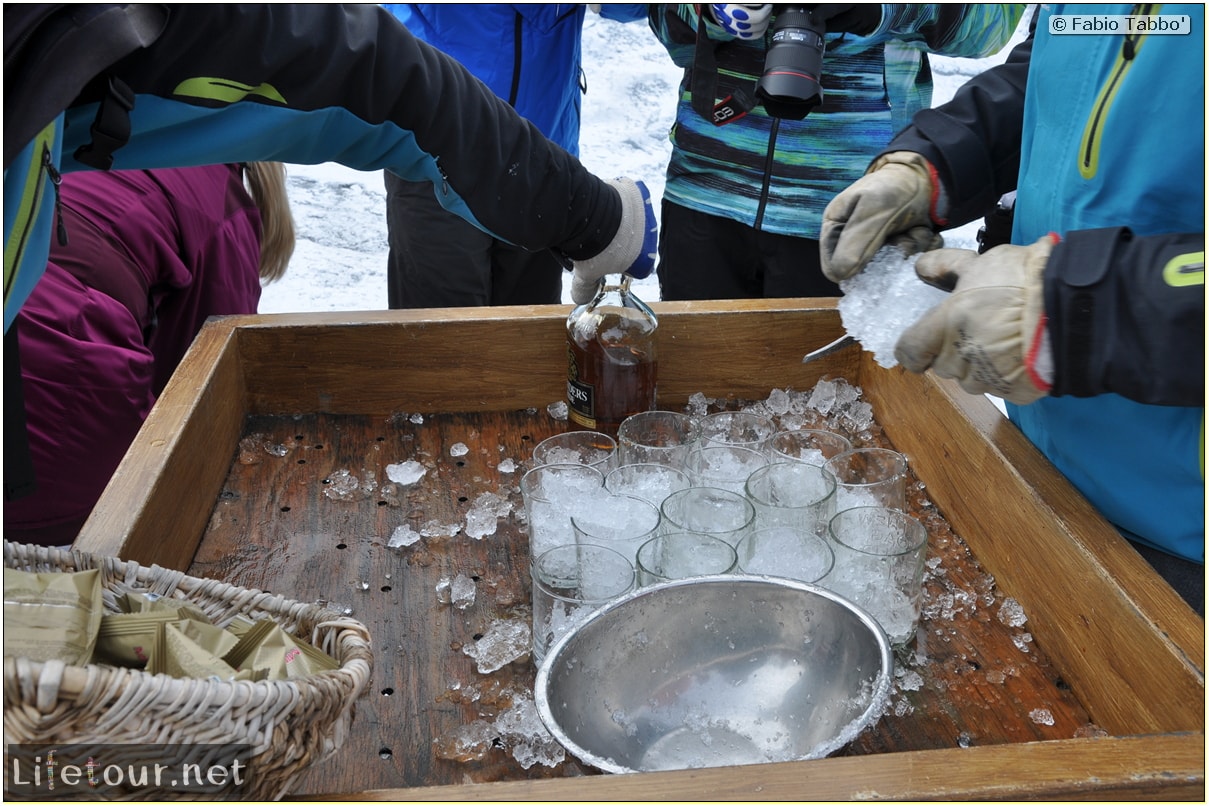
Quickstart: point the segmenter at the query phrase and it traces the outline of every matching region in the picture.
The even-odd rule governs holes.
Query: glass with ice
[[[619,425],[617,441],[620,465],[652,463],[661,464],[683,469],[689,453],[698,441],[700,431],[696,419],[690,415],[673,411],[651,410],[631,415]]]
[[[614,549],[633,562],[640,546],[657,534],[661,519],[660,507],[646,500],[635,496],[613,494],[606,491],[605,495],[588,497],[572,516],[572,524],[576,542],[581,545],[599,545]]]
[[[613,438],[603,433],[594,431],[570,431],[549,437],[538,444],[533,450],[532,463],[535,467],[540,465],[574,463],[593,466],[606,475],[617,463],[617,443]]]
[[[903,646],[914,636],[922,611],[924,566],[927,547],[927,531],[921,522],[900,510],[883,507],[858,507],[839,512],[830,520],[829,531],[835,556],[834,566],[827,580],[827,587],[866,609],[884,629],[892,645]]]
[[[623,464],[609,472],[604,479],[605,489],[614,494],[635,496],[649,501],[658,507],[672,493],[693,486],[690,477],[682,470],[666,464],[649,463]]]
[[[551,548],[576,542],[571,521],[572,514],[589,498],[604,495],[603,474],[599,469],[585,464],[543,464],[524,473],[520,485],[529,532],[530,556],[535,558]]]
[[[551,645],[594,610],[633,589],[636,576],[633,562],[610,548],[592,545],[563,545],[549,550],[536,558],[531,565],[533,609],[532,640],[532,659],[539,665]]]
[[[888,448],[865,447],[851,450],[828,459],[823,466],[836,480],[836,512],[855,507],[868,506],[882,506],[902,510],[906,509],[907,460],[905,455]]]
[[[772,526],[758,529],[744,538],[737,547],[738,568],[742,573],[786,578],[828,587],[826,578],[834,566],[834,553],[828,541],[813,531],[787,526]]]
[[[850,441],[842,435],[827,430],[802,428],[778,431],[769,442],[770,457],[773,462],[792,461],[822,466],[829,458],[852,449]]]
[[[820,466],[798,462],[777,462],[757,469],[750,476],[745,486],[746,496],[756,510],[756,527],[786,526],[817,534],[822,534],[835,510],[836,479],[830,473]]]
[[[743,495],[732,490],[709,487],[692,487],[672,494],[663,502],[662,509],[663,520],[662,533],[689,532],[708,535],[722,539],[733,547],[752,530],[755,520],[755,508]]]
[[[768,464],[768,456],[763,449],[717,443],[703,442],[689,456],[687,470],[696,487],[713,487],[730,490],[739,494],[744,494],[747,480],[754,471]]]

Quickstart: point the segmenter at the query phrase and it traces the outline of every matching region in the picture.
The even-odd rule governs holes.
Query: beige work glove
[[[884,155],[876,160],[866,174],[836,196],[825,208],[820,237],[821,262],[823,273],[836,284],[851,277],[865,267],[873,256],[886,244],[897,246],[906,256],[941,247],[944,241],[934,229],[936,211],[942,192],[934,169],[923,156],[914,152],[898,151]]]
[[[905,368],[919,374],[930,368],[940,377],[956,379],[964,390],[973,394],[990,394],[1023,406],[1045,396],[1053,384],[1052,355],[1043,307],[1043,273],[1057,237],[1049,234],[1029,246],[1001,245],[982,254],[969,250],[942,249],[919,256],[914,269],[923,281],[953,293],[900,335],[894,355]]]
[[[574,261],[571,295],[577,305],[591,302],[604,275],[627,273],[637,279],[646,278],[653,271],[657,254],[658,231],[650,194],[644,183],[626,178],[618,178],[607,183],[620,194],[622,209],[620,224],[613,239],[602,252],[589,259]]]

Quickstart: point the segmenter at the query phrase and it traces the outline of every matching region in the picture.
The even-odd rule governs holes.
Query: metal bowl
[[[675,581],[639,589],[601,608],[554,643],[538,670],[534,696],[541,720],[561,744],[580,761],[604,771],[616,773],[709,767],[822,758],[843,747],[884,713],[893,675],[893,653],[884,632],[867,612],[832,592],[804,583],[758,576],[724,575]]]

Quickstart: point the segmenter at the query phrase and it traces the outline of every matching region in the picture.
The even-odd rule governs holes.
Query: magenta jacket
[[[38,488],[32,496],[4,503],[5,539],[53,545],[69,544],[90,512],[157,397],[207,317],[212,315],[256,313],[260,295],[259,260],[260,215],[242,182],[242,172],[237,164],[189,168],[64,174],[61,189],[61,208],[68,244],[52,243],[47,269],[17,318],[26,413]]]

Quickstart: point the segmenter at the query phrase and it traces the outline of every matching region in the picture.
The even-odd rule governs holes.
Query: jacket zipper
[[[56,124],[52,123],[35,138],[35,148],[41,146],[40,159],[32,160],[25,185],[28,195],[15,219],[10,238],[5,244],[4,257],[4,294],[6,303],[11,292],[43,200],[46,181],[50,182],[55,193],[55,207],[57,219],[56,231],[61,243],[66,243],[66,232],[62,222],[59,195],[60,174],[54,165],[50,146],[57,134]]]
[[[523,26],[523,18],[520,12],[516,12],[514,22],[514,62],[512,79],[508,101],[509,105],[515,107],[519,94],[520,77],[523,58],[522,48]]]
[[[1079,173],[1085,179],[1092,179],[1098,171],[1099,150],[1104,129],[1104,124],[1116,95],[1140,48],[1145,34],[1131,34],[1125,36],[1121,50],[1106,82],[1099,93],[1087,124],[1080,144],[1079,159]],[[1136,15],[1146,15],[1156,13],[1158,6],[1153,4],[1135,5],[1132,13]]]
[[[42,163],[51,183],[54,194],[54,205],[56,229],[56,236],[60,246],[66,246],[68,242],[67,233],[62,214],[61,189],[62,176],[53,163],[49,148],[44,145],[42,156]]]

